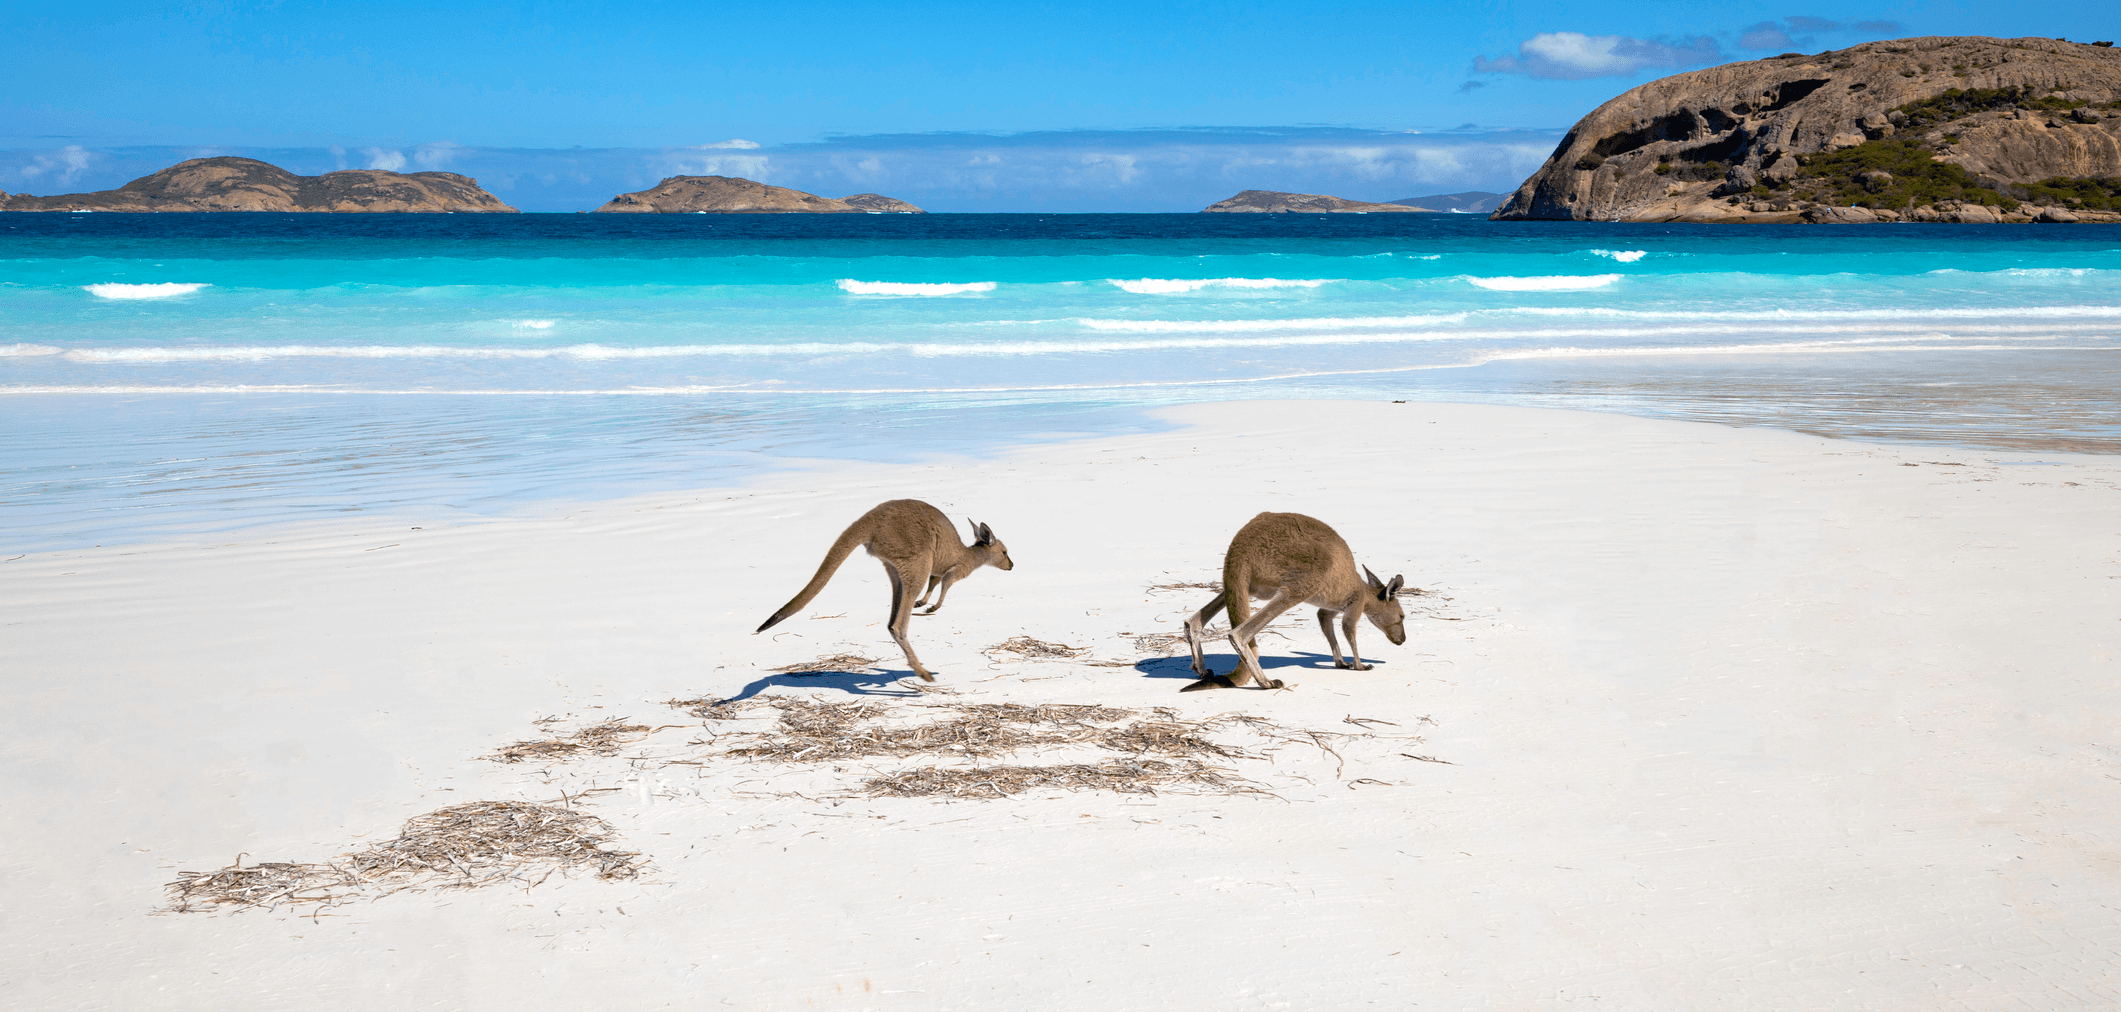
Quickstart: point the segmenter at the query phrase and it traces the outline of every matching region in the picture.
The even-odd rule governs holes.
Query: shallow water
[[[1150,426],[1140,407],[1199,400],[1274,397],[1433,399],[1578,408],[2002,449],[2121,452],[2121,413],[2112,394],[2121,343],[2121,234],[2096,226],[1732,227],[1490,222],[1451,215],[363,216],[3,214],[0,232],[0,537],[12,550],[211,531],[317,513],[440,506],[486,516],[542,502],[711,485],[796,455],[905,459],[1026,439]]]

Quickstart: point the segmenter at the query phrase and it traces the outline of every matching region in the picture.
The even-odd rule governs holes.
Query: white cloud
[[[468,149],[450,142],[435,142],[421,145],[414,150],[413,159],[422,169],[431,170],[440,169],[463,155]]]
[[[763,182],[770,173],[770,157],[763,155],[702,155],[690,153],[701,148],[669,150],[647,160],[650,170],[668,175],[713,175],[738,177]]]
[[[756,149],[762,146],[757,142],[741,139],[731,139],[708,144],[698,145],[699,149]]]
[[[1138,166],[1139,160],[1138,156],[1100,153],[1080,155],[1080,164],[1091,169],[1093,177],[1105,175],[1100,169],[1109,169],[1111,179],[1121,184],[1131,183],[1141,176],[1141,171]]]
[[[1815,39],[1794,37],[1793,33],[1852,33],[1876,35],[1889,35],[1903,31],[1903,26],[1898,22],[1882,20],[1847,22],[1824,18],[1798,15],[1786,17],[1779,22],[1772,20],[1760,22],[1741,30],[1738,46],[1751,50],[1804,48],[1815,44]]]
[[[18,169],[19,176],[27,180],[43,177],[47,173],[53,173],[50,181],[62,187],[70,186],[77,175],[91,166],[92,155],[80,145],[68,145],[54,152],[34,156],[32,160]]]
[[[1546,79],[1573,79],[1625,75],[1648,69],[1673,69],[1703,65],[1723,59],[1719,46],[1707,36],[1671,41],[1656,39],[1648,40],[1616,35],[1594,36],[1576,32],[1543,32],[1520,44],[1517,55],[1491,59],[1476,56],[1473,70],[1482,73],[1517,74]]]
[[[367,168],[391,171],[398,171],[404,168],[407,163],[406,157],[399,150],[372,147],[363,149],[363,153],[370,159]]]
[[[1764,50],[1769,49],[1786,50],[1796,45],[1795,40],[1774,21],[1764,21],[1743,30],[1737,43],[1740,47],[1751,50]]]

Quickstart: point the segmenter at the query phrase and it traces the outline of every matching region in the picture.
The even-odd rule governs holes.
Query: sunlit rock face
[[[375,169],[338,171],[315,176],[300,176],[265,162],[238,156],[190,159],[112,190],[55,196],[0,195],[0,211],[419,213],[511,213],[516,212],[467,176],[444,172],[399,173]]]
[[[2121,177],[2121,53],[2110,47],[2036,38],[1928,37],[1868,43],[1815,56],[1787,55],[1674,75],[1636,87],[1607,102],[1578,122],[1539,171],[1525,181],[1491,217],[1498,219],[1665,221],[1797,221],[1808,208],[1754,198],[1795,185],[1812,156],[1855,150],[1887,140],[1919,142],[1925,159],[1963,168],[1970,179],[1999,192],[2052,178]],[[1961,109],[1910,116],[1903,108],[1951,101],[1954,90],[1974,96]],[[2027,209],[1994,220],[2038,220],[2042,197],[2034,193]],[[1848,222],[1862,216],[1826,215],[1813,218]]]
[[[871,208],[788,188],[769,185],[742,178],[718,176],[674,176],[647,190],[620,194],[595,210],[599,213],[864,213]]]
[[[1204,213],[1438,213],[1428,208],[1397,204],[1354,201],[1334,196],[1255,190],[1248,190],[1202,209]]]

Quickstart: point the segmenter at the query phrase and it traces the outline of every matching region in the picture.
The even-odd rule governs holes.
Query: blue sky
[[[750,176],[831,195],[875,189],[944,210],[1190,210],[1246,187],[1303,189],[1369,199],[1514,186],[1573,121],[1610,96],[1651,78],[1713,63],[1906,35],[1965,34],[2112,37],[2113,15],[2083,18],[2083,9],[1992,2],[1867,4],[1806,11],[1744,3],[1171,3],[1157,4],[511,3],[434,7],[401,3],[14,3],[0,10],[0,190],[46,193],[110,186],[191,153],[249,153],[306,173],[340,167],[441,168],[473,174],[525,209],[572,210],[680,170]]]

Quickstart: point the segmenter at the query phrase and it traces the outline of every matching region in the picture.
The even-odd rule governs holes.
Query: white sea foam
[[[1131,280],[1108,279],[1109,283],[1133,294],[1173,294],[1189,292],[1209,287],[1223,287],[1247,289],[1265,289],[1291,287],[1314,288],[1332,283],[1335,279],[1234,278],[1211,279],[1165,279],[1147,278]]]
[[[1622,263],[1633,263],[1643,258],[1647,251],[1643,250],[1619,250],[1593,249],[1589,251],[1595,255],[1609,258]]]
[[[941,358],[1092,355],[1104,353],[1500,341],[1667,341],[1659,353],[1684,354],[1704,345],[1685,342],[1811,337],[1834,338],[1839,345],[1890,347],[1917,341],[1964,348],[1974,340],[2024,342],[2109,336],[2112,328],[2090,321],[2072,324],[1889,322],[1777,322],[1738,327],[1692,324],[1458,328],[1436,326],[1437,318],[1398,318],[1407,329],[1384,329],[1394,318],[1369,318],[1379,329],[1231,336],[1179,336],[1092,340],[1039,339],[958,343],[869,341],[625,347],[585,344],[549,348],[441,346],[437,345],[145,347],[29,351],[16,354],[62,354],[66,360],[88,364],[141,364],[290,359],[535,360],[645,360],[696,357],[771,358],[820,358],[883,355]],[[1741,347],[1766,349],[1775,345],[1754,342]]]
[[[1539,276],[1517,277],[1512,276],[1486,277],[1464,276],[1465,280],[1478,287],[1491,290],[1520,292],[1533,291],[1575,291],[1601,288],[1620,280],[1623,275],[1615,274],[1586,276]]]
[[[1862,341],[1817,341],[1730,345],[1667,347],[1555,347],[1494,352],[1481,356],[1481,362],[1559,358],[1725,356],[1768,354],[1840,354],[1860,352],[1953,352],[1978,351],[2076,350],[2067,346],[2044,348],[2015,345],[1922,344],[1902,343],[1884,346]]]
[[[549,319],[525,319],[512,321],[514,328],[529,330],[548,330],[555,326],[556,321]]]
[[[862,281],[851,279],[842,279],[836,282],[839,288],[851,294],[876,295],[942,296],[976,292],[988,292],[997,289],[997,282],[944,283],[907,283]]]
[[[1215,320],[1193,321],[1133,320],[1091,318],[1077,318],[1073,322],[1088,329],[1105,332],[1166,333],[1249,332],[1361,328],[1412,327],[1463,322],[1467,316],[1464,312],[1418,316],[1327,318],[1305,318],[1274,320]]]
[[[1999,306],[1993,307],[1834,309],[1802,310],[1784,309],[1762,310],[1640,310],[1595,306],[1577,307],[1509,307],[1477,311],[1482,315],[1512,315],[1654,320],[1765,321],[1837,319],[1860,320],[1903,320],[1907,319],[1970,320],[1992,318],[2121,319],[2121,306]]]
[[[55,355],[62,353],[64,349],[57,347],[45,345],[22,343],[0,345],[0,358],[11,357],[33,357]]]
[[[83,286],[90,293],[102,298],[120,300],[157,299],[192,294],[205,287],[211,287],[206,283],[182,283],[166,282],[137,284],[117,283],[102,283]]]

